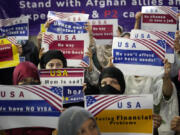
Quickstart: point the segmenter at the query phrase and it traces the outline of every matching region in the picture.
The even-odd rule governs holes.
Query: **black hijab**
[[[45,69],[46,65],[50,60],[55,59],[60,59],[61,60],[63,64],[63,68],[66,68],[67,66],[67,61],[63,54],[60,50],[50,50],[48,51],[44,54],[43,55],[41,58],[40,63],[40,67],[41,69]]]
[[[100,94],[123,94],[125,91],[125,81],[123,73],[117,68],[115,67],[107,67],[109,68],[104,68],[100,75],[98,84],[100,91],[99,89]],[[101,90],[104,88],[101,86],[101,83],[102,79],[106,78],[109,77],[117,79],[118,83],[120,84],[121,90],[119,91],[112,87],[113,88],[110,88],[111,86],[108,87],[108,89],[103,89],[106,90],[102,92]]]

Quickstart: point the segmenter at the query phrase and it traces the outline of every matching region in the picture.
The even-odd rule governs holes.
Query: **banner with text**
[[[40,29],[40,24],[44,23],[47,19],[48,10],[49,11],[70,12],[80,13],[84,13],[89,14],[89,18],[92,19],[118,19],[118,23],[123,27],[124,31],[130,31],[134,26],[135,16],[136,12],[140,11],[142,6],[175,6],[179,7],[180,5],[180,1],[178,0],[68,0],[63,0],[59,1],[55,0],[45,0],[41,1],[33,0],[6,0],[0,3],[1,6],[0,11],[0,18],[7,18],[18,17],[22,15],[28,15],[30,18],[30,35],[36,35],[39,33]],[[9,10],[9,9],[13,9],[14,10]]]
[[[153,109],[153,96],[151,95],[93,95],[91,96],[85,96],[85,108],[93,114],[96,120],[102,134],[109,135],[136,135],[140,134],[147,135],[152,135],[153,133],[153,121],[152,117]]]
[[[113,61],[114,65],[120,69],[126,75],[148,76],[155,76],[163,74],[164,71],[163,64],[164,66],[163,61],[165,57],[166,44],[164,40],[155,40],[149,39],[151,40],[145,39],[128,39],[115,37],[113,40],[113,47],[112,51],[113,57]]]
[[[63,102],[64,104],[68,103],[72,103],[79,102],[83,101],[84,95],[82,90],[83,86],[84,78],[84,69],[80,68],[71,68],[73,69],[67,68],[63,68],[65,69],[61,69],[45,70],[40,70],[40,76],[41,84],[43,85],[60,86],[64,86],[63,93]]]
[[[20,62],[20,60],[17,46],[13,44],[7,39],[0,39],[0,68],[4,68],[13,67],[19,64]]]
[[[4,19],[0,19],[0,37],[7,38],[9,37],[11,39],[12,43],[17,43],[19,39],[20,40],[28,40],[29,32],[29,17],[27,16],[23,16],[25,17],[12,18]]]
[[[48,51],[49,50],[58,50],[62,51],[62,52],[67,60],[67,66],[76,67],[80,67],[81,60],[82,60],[85,54],[88,50],[89,42],[89,35],[88,33],[82,34],[66,34],[68,35],[62,34],[57,34],[46,32],[43,35],[42,44],[42,48],[44,48],[44,52]]]
[[[134,39],[145,39],[160,40],[165,40],[166,42],[166,51],[165,58],[169,59],[168,60],[168,62],[173,63],[174,63],[174,44],[175,36],[175,32],[159,31],[153,31],[137,30],[132,30],[131,33],[131,38]]]
[[[56,128],[57,126],[60,113],[62,110],[62,93],[63,87],[42,86],[36,85],[27,85],[11,86],[1,85],[0,88],[0,121],[3,121],[3,123],[0,123],[0,130],[7,129],[25,127],[45,127]]]
[[[93,36],[96,40],[96,44],[99,45],[105,45],[109,43],[110,44],[112,44],[113,37],[116,36],[117,36],[117,32],[116,32],[118,28],[118,19],[91,19],[89,20],[90,24],[91,26],[92,24],[92,32]]]
[[[178,8],[176,7],[160,6],[143,6],[142,9],[142,13],[143,13],[142,17],[142,21],[141,28],[144,30],[152,30],[167,31],[171,31],[176,32],[177,28],[177,18]]]

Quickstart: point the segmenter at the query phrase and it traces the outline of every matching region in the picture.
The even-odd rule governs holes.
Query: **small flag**
[[[89,67],[90,62],[89,57],[90,56],[84,56],[80,64],[82,67]]]

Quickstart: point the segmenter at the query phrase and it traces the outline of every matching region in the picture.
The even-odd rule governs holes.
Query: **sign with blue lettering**
[[[137,39],[130,39],[114,37],[113,42],[113,48],[112,52],[113,56],[113,62],[116,67],[120,68],[125,75],[129,75],[148,76],[155,76],[161,73],[163,73],[163,61],[165,57],[165,54],[166,44],[164,40],[157,40]]]
[[[152,116],[153,110],[153,95],[148,94],[150,95],[95,95],[85,96],[85,107],[88,111],[92,113],[95,118],[97,122],[98,126],[103,134],[110,135],[115,134],[122,135],[126,134],[127,135],[135,135],[139,134],[148,135],[152,135],[153,133],[153,120]],[[143,129],[142,127],[143,124]]]
[[[55,128],[57,127],[58,119],[63,107],[62,106],[63,100],[62,102],[63,87],[42,86],[36,85],[30,85],[9,86],[1,85],[0,88],[0,121],[3,121],[3,123],[0,123],[0,130],[7,129],[25,127],[48,127]],[[11,119],[8,118],[11,117]],[[12,124],[15,123],[17,124]]]
[[[175,36],[175,32],[161,31],[154,31],[138,30],[132,30],[131,33],[131,38],[134,39],[145,39],[160,40],[165,40],[166,44],[166,51],[165,58],[167,58],[170,63],[174,63],[174,44]]]
[[[0,19],[0,37],[4,37],[5,38],[9,37],[13,37],[16,42],[19,40],[28,40],[29,32],[29,17],[27,16],[23,16],[25,17],[12,18],[4,19]]]
[[[50,32],[58,34],[74,34],[87,33],[87,30],[86,32],[85,27],[87,27],[87,23],[89,15],[88,14],[76,13],[71,13],[59,12],[49,11],[48,14],[48,18],[49,20],[53,20],[55,21],[51,24],[50,25],[47,31]]]

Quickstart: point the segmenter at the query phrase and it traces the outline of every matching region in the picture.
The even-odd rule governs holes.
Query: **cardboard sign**
[[[84,80],[84,69],[80,68],[71,68],[73,69],[68,68],[64,68],[64,69],[44,70],[41,70],[40,73],[40,77],[41,83],[42,85],[57,86],[63,86],[63,102],[64,104],[69,103],[74,103],[84,101],[84,94],[82,90],[84,88],[82,87]]]
[[[47,32],[46,31],[43,35],[42,43],[42,47],[43,47],[45,52],[49,50],[58,50],[62,51],[62,52],[67,60],[67,65],[73,67],[80,67],[81,60],[82,60],[85,55],[86,54],[84,53],[88,51],[89,41],[89,37],[88,33],[82,34],[70,34],[66,35],[62,34],[55,34]]]
[[[168,62],[173,63],[174,63],[174,44],[175,36],[175,32],[159,31],[153,31],[137,30],[132,30],[131,33],[131,38],[134,39],[145,39],[160,40],[165,40],[166,42],[166,53],[165,58],[169,59],[168,60]]]
[[[49,11],[48,14],[48,19],[50,20],[54,20],[50,25],[47,30],[49,32],[55,33],[58,34],[74,34],[87,33],[86,29],[84,28],[88,26],[86,25],[88,20],[89,15],[87,14],[77,13],[73,13],[59,12]]]
[[[28,40],[29,32],[29,17],[27,16],[22,16],[24,17],[12,18],[4,19],[0,19],[0,37],[4,37],[5,38],[9,37],[13,37],[16,42],[19,40]]]
[[[8,40],[6,39],[0,39],[0,68],[4,68],[13,67],[19,64],[20,62],[18,50],[18,48]]]
[[[99,45],[103,45],[108,44],[106,43],[112,44],[113,37],[116,36],[116,32],[118,28],[118,19],[90,19],[89,21],[92,26],[93,37],[96,39],[96,44]]]
[[[113,61],[114,65],[120,69],[125,75],[129,75],[146,76],[154,76],[161,75],[164,71],[163,64],[164,66],[163,61],[165,57],[166,44],[164,40],[157,40],[137,39],[131,39],[119,38],[115,37],[113,40],[113,48],[112,52],[113,56]]]
[[[142,9],[143,16],[142,17],[142,23],[141,28],[144,30],[152,30],[167,31],[171,31],[175,32],[177,28],[177,17],[178,9],[177,7],[161,6],[143,6]]]
[[[153,96],[151,95],[92,95],[90,96],[85,96],[85,108],[93,114],[96,120],[102,134],[111,135],[111,134],[128,135],[135,135],[139,134],[148,135],[152,135],[153,133],[153,122],[152,118],[153,108]]]
[[[56,128],[57,126],[58,120],[60,113],[62,110],[62,93],[63,87],[42,86],[36,85],[29,85],[9,86],[1,85],[0,88],[0,121],[3,121],[3,123],[0,123],[0,130],[7,129],[25,127],[45,127]]]

